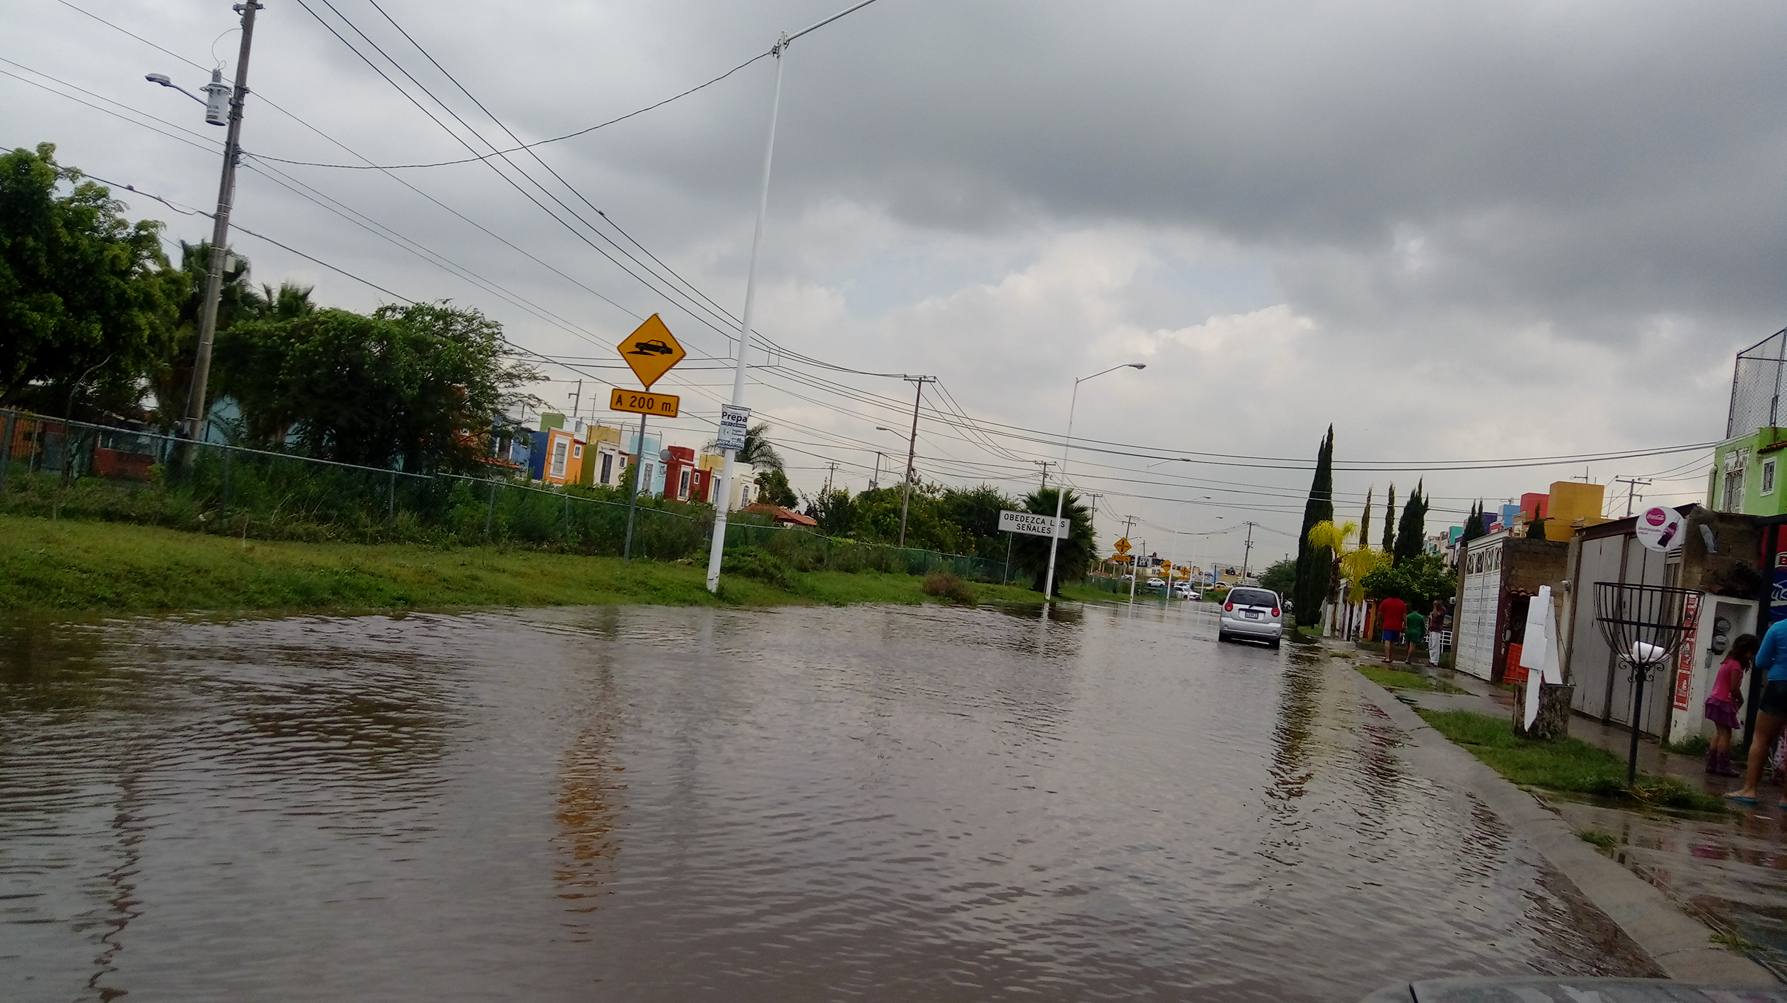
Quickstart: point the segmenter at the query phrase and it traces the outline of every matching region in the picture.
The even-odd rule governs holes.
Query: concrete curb
[[[1436,731],[1389,691],[1356,672],[1350,664],[1338,659],[1362,684],[1365,695],[1410,737],[1404,753],[1430,778],[1476,795],[1586,898],[1632,939],[1671,979],[1725,986],[1780,986],[1771,972],[1745,957],[1710,943],[1711,929],[1685,913],[1660,890],[1583,842],[1555,812]]]

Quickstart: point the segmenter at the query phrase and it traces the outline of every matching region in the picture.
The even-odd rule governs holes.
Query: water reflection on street
[[[1485,973],[1648,974],[1649,965],[1482,805],[1412,774],[1398,751],[1401,733],[1362,697],[1351,672],[1286,651],[1218,644],[1205,606],[1059,610],[853,609],[750,611],[608,608],[375,618],[0,624],[0,977],[9,998],[663,998],[1040,998],[1349,999],[1402,977]]]

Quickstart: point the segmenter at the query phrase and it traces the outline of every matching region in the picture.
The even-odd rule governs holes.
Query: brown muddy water
[[[1349,1000],[1397,979],[1450,974],[1649,973],[1649,964],[1479,803],[1412,773],[1397,752],[1401,734],[1363,700],[1352,672],[1293,652],[1217,644],[1206,606],[1070,607],[1046,622],[1037,610],[863,608],[756,611],[608,608],[397,617],[0,623],[0,994],[10,999],[1039,999]]]

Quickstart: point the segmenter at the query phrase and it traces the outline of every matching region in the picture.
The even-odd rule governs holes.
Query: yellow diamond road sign
[[[1127,555],[1132,548],[1130,542],[1125,538],[1121,538],[1114,544],[1114,550],[1120,555]]]
[[[686,357],[685,351],[655,312],[617,346],[622,357],[647,390]]]

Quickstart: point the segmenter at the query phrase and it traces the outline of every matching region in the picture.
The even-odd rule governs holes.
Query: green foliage
[[[98,388],[97,396],[117,406],[139,400],[142,373],[166,352],[174,321],[177,284],[159,244],[160,224],[152,221],[128,222],[107,188],[54,161],[55,146],[45,143],[33,151],[17,149],[0,156],[0,401],[31,403],[60,415],[78,384]]]
[[[977,601],[977,595],[974,588],[954,574],[938,571],[927,575],[921,584],[921,591],[927,595],[944,598],[956,603],[966,605],[974,605]]]
[[[1435,599],[1452,597],[1456,592],[1457,581],[1453,571],[1447,568],[1443,557],[1435,554],[1419,554],[1400,564],[1380,567],[1364,576],[1362,584],[1368,597],[1378,599],[1394,596],[1401,598],[1414,610],[1424,610],[1430,607]]]
[[[854,512],[853,498],[846,489],[836,488],[828,492],[822,491],[806,500],[806,513],[817,521],[819,531],[830,536],[846,536],[852,531]]]
[[[781,559],[758,548],[745,547],[730,549],[724,555],[722,569],[724,574],[741,576],[786,589],[793,586],[794,570]]]
[[[1333,428],[1330,424],[1318,450],[1317,462],[1298,538],[1294,596],[1296,623],[1305,626],[1313,625],[1319,620],[1322,601],[1327,594],[1331,583],[1332,557],[1327,549],[1310,544],[1309,535],[1314,526],[1333,519],[1332,484]]]
[[[1396,491],[1393,483],[1390,483],[1387,494],[1384,531],[1382,545],[1383,553],[1394,555],[1397,539]]]
[[[1534,518],[1528,522],[1527,526],[1526,537],[1529,539],[1542,540],[1546,539],[1546,530],[1545,525],[1547,520],[1543,518]]]
[[[240,322],[219,336],[216,347],[217,385],[240,403],[252,439],[277,447],[289,433],[307,455],[355,465],[422,470],[470,468],[480,447],[466,430],[482,429],[526,385],[542,374],[510,357],[499,325],[475,311],[441,304],[384,305],[369,316],[332,308],[287,319]]]
[[[1274,562],[1266,568],[1259,578],[1260,587],[1272,590],[1282,595],[1288,595],[1294,587],[1296,574],[1296,563],[1294,559],[1285,558]]]
[[[1059,541],[1056,549],[1054,587],[1057,592],[1062,582],[1082,580],[1098,557],[1090,509],[1070,490],[1063,501],[1063,517],[1070,520],[1069,537]],[[1036,591],[1041,592],[1048,572],[1050,539],[1046,537],[1021,534],[1013,541],[1012,556],[1013,567],[1029,577]],[[1045,488],[1027,495],[1022,506],[1025,511],[1054,517],[1057,504],[1058,488]]]
[[[1370,533],[1373,505],[1374,485],[1369,487],[1362,511],[1362,516],[1359,526],[1358,539],[1361,547],[1366,547],[1370,545]]]
[[[1618,837],[1604,831],[1592,829],[1577,830],[1576,835],[1582,840],[1603,850],[1613,850],[1620,844]]]
[[[1390,549],[1394,563],[1400,565],[1421,555],[1424,545],[1425,531],[1424,522],[1429,503],[1424,494],[1424,483],[1418,482],[1417,487],[1405,504],[1397,529],[1394,549]]]
[[[798,497],[790,484],[784,471],[778,465],[759,468],[755,478],[758,490],[757,502],[791,508],[798,503]]]
[[[1473,506],[1464,526],[1460,541],[1461,546],[1485,535],[1482,521],[1483,511],[1483,504],[1480,499]]]
[[[772,470],[778,473],[783,472],[784,460],[767,438],[769,426],[766,422],[747,427],[743,445],[735,454],[737,462],[751,465],[760,471]],[[720,443],[716,440],[708,443],[705,448],[711,451],[718,451]],[[796,502],[791,500],[786,502],[773,502],[791,508]]]
[[[1427,692],[1450,693],[1461,692],[1458,688],[1440,680],[1434,679],[1413,671],[1406,671],[1378,665],[1363,664],[1356,666],[1360,673],[1373,682],[1388,689],[1403,689]]]
[[[1515,735],[1509,719],[1464,711],[1417,710],[1424,720],[1444,736],[1467,749],[1507,779],[1518,784],[1659,806],[1699,811],[1725,811],[1722,800],[1686,786],[1678,780],[1641,775],[1637,784],[1628,788],[1625,783],[1626,761],[1606,749],[1572,738],[1538,742]]]
[[[1693,735],[1679,742],[1665,741],[1662,746],[1668,751],[1682,755],[1698,758],[1705,755],[1710,745],[1710,741],[1705,735]]]

